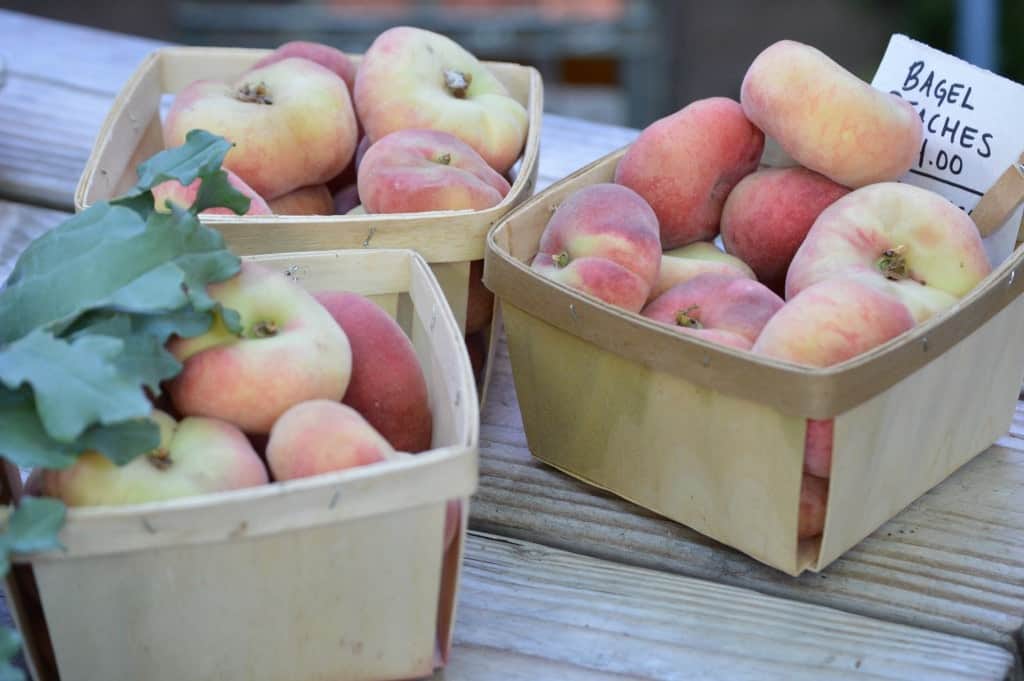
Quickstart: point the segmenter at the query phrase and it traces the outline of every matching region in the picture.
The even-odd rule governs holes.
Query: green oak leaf
[[[19,651],[21,644],[21,640],[19,635],[16,631],[7,629],[0,629],[0,660],[8,661]]]
[[[182,289],[196,310],[207,311],[218,308],[219,304],[210,297],[206,290],[206,284],[228,279],[240,270],[240,259],[224,249],[223,238],[219,233],[200,224],[195,215],[172,206],[172,213],[152,213],[146,225],[164,236],[168,243],[162,245],[167,248],[179,248],[183,253],[172,261],[174,266],[182,271],[185,276]],[[240,331],[241,327],[235,316],[229,314],[231,318],[227,322],[233,331]]]
[[[0,662],[0,681],[26,681],[26,676],[22,670],[10,664],[10,661]]]
[[[172,334],[185,338],[195,337],[208,331],[214,319],[213,311],[201,311],[187,307],[167,313],[133,317],[133,325],[137,332],[144,333],[154,336],[164,343]],[[219,304],[215,311],[223,312],[223,308]]]
[[[4,533],[0,537],[0,542],[6,550],[17,553],[29,553],[63,548],[58,539],[59,532],[64,523],[66,512],[66,506],[58,499],[24,496],[7,521]]]
[[[72,338],[81,333],[86,332],[105,335],[124,336],[126,327],[131,333],[151,335],[163,344],[173,335],[188,338],[200,335],[209,330],[214,318],[213,311],[200,311],[188,306],[165,313],[137,314],[102,309],[81,315],[65,333],[66,337]]]
[[[196,309],[206,311],[216,306],[205,290],[206,284],[224,280],[237,273],[240,263],[238,257],[228,251],[219,233],[203,225],[188,211],[176,210],[168,214],[152,213],[139,230],[137,215],[128,209],[112,207],[85,226],[76,222],[77,216],[39,238],[21,257],[15,269],[17,275],[0,294],[0,344],[19,338],[38,328],[51,327],[58,333],[85,311],[104,307],[138,313],[167,313],[181,308],[190,301]],[[132,224],[130,231],[123,224]]]
[[[79,452],[87,450],[97,451],[117,465],[124,465],[139,456],[158,448],[160,444],[160,433],[159,426],[149,418],[141,418],[104,426],[95,426],[86,431],[78,441]]]
[[[6,576],[10,569],[10,553],[29,553],[63,548],[58,539],[58,534],[65,521],[66,508],[60,500],[25,496],[8,518],[0,536],[0,576]],[[16,631],[0,627],[0,681],[19,680],[24,681],[24,675],[21,670],[11,664],[21,647],[21,638]]]
[[[25,681],[26,678],[22,670],[12,665],[11,662],[21,648],[21,636],[13,629],[0,628],[0,681]]]
[[[196,199],[190,209],[195,215],[211,207],[223,207],[228,208],[239,215],[245,214],[250,207],[251,199],[241,193],[230,184],[227,173],[219,169],[217,172],[203,176]]]
[[[30,390],[26,389],[10,391],[0,386],[0,455],[19,467],[28,468],[40,467],[63,468],[71,465],[79,452],[64,443],[59,443],[47,434],[37,414]]]
[[[58,539],[58,534],[64,523],[66,508],[62,502],[55,499],[26,496],[9,516],[0,535],[0,577],[5,576],[10,570],[10,553],[28,553],[63,548]],[[4,652],[0,650],[0,660]],[[4,645],[0,641],[0,649]]]
[[[0,455],[21,468],[65,468],[73,464],[80,453],[89,450],[99,451],[116,464],[121,465],[159,446],[160,434],[157,425],[147,418],[135,419],[109,425],[93,425],[75,441],[69,443],[59,442],[47,434],[37,413],[30,390],[8,391],[0,385]]]
[[[220,170],[223,160],[233,145],[224,138],[203,130],[192,130],[187,135],[183,145],[162,151],[140,164],[137,169],[138,181],[134,187],[117,200],[130,199],[148,191],[161,182],[173,179],[186,186],[192,183],[196,178],[209,176]]]
[[[26,681],[27,678],[22,670],[13,666],[9,661],[0,663],[0,681]]]
[[[54,263],[63,263],[69,256],[96,251],[97,242],[104,240],[116,241],[135,237],[145,230],[145,221],[132,211],[104,203],[99,203],[69,218],[49,232],[32,241],[20,255],[7,281],[7,286],[12,287],[26,277],[34,278],[52,269]],[[60,237],[50,236],[54,232],[59,230]]]
[[[124,375],[117,367],[117,358],[125,348],[122,340],[106,336],[84,335],[71,341],[57,338],[48,332],[37,330],[0,350],[0,382],[13,390],[26,383],[32,386],[40,419],[49,435],[60,442],[71,442],[93,423],[109,424],[148,415],[152,408],[137,377]]]
[[[177,360],[165,347],[166,336],[158,337],[145,331],[139,332],[135,328],[145,323],[146,317],[129,315],[125,313],[113,313],[95,317],[92,322],[82,326],[76,326],[76,331],[69,336],[72,341],[91,335],[118,338],[123,344],[121,351],[113,360],[116,369],[129,380],[133,380],[146,387],[155,395],[160,395],[160,383],[177,375],[180,371],[182,366]]]

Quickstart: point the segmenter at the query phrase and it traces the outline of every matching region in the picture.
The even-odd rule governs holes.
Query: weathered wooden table
[[[507,354],[501,347],[482,424],[480,489],[474,499],[452,661],[436,679],[562,681],[601,679],[1021,679],[1024,620],[1024,408],[1006,436],[821,573],[791,579],[732,550],[615,497],[590,488],[532,460],[525,441]],[[27,242],[67,216],[76,184],[100,124],[120,87],[144,56],[159,43],[0,11],[0,281]],[[638,131],[547,115],[543,122],[539,188],[633,139]]]

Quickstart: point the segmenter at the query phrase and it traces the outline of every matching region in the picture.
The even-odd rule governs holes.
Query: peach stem
[[[467,73],[452,69],[448,69],[444,71],[445,84],[451,94],[455,97],[461,99],[465,98],[469,87],[472,81],[472,75]]]
[[[234,97],[238,100],[243,102],[269,105],[273,105],[273,100],[265,83],[261,82],[254,85],[247,83],[240,86],[235,92]]]
[[[694,329],[700,329],[704,328],[701,322],[695,317],[690,314],[700,309],[698,305],[692,305],[677,314],[676,320],[677,324],[684,327]]]
[[[271,320],[261,320],[261,321],[254,323],[251,329],[251,336],[257,338],[263,338],[275,336],[278,330],[278,328],[275,322]]]
[[[909,277],[905,253],[907,247],[901,244],[890,249],[885,250],[876,262],[876,265],[881,273],[889,280],[897,281],[905,279]]]
[[[163,448],[159,448],[146,455],[147,461],[157,469],[162,471],[170,468],[173,462],[170,458],[169,451]]]

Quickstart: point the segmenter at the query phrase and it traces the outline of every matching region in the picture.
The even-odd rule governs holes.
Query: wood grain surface
[[[697,679],[821,681],[835,679],[907,679],[938,681],[944,679],[997,678],[1007,673],[1011,654],[994,646],[771,597],[745,590],[597,560],[503,537],[471,535],[468,542],[456,621],[455,646],[449,668],[434,677],[452,681],[557,679],[561,681],[627,679],[688,680]]]
[[[1020,659],[1024,621],[1024,438],[1024,413],[1019,402],[1013,429],[995,445],[914,503],[820,574],[791,578],[688,529],[605,492],[589,487],[532,459],[522,427],[505,346],[500,346],[481,422],[481,486],[471,506],[471,528],[526,539],[580,553],[748,588],[789,599],[826,605],[882,619],[989,641],[1013,651]]]

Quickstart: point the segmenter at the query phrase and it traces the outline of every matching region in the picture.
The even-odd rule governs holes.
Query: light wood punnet
[[[1016,276],[1024,260],[1021,248],[957,305],[870,352],[828,369],[808,369],[688,337],[533,273],[529,266],[552,211],[566,196],[587,185],[610,181],[623,149],[594,162],[542,192],[505,217],[489,234],[484,281],[500,300],[524,426],[531,451],[544,462],[684,524],[790,574],[821,569],[1006,432],[1024,373],[1024,353],[1008,340],[1024,334],[1024,276]],[[796,542],[806,419],[836,419],[833,463],[825,530],[820,541]]]
[[[485,233],[502,216],[533,193],[537,173],[543,100],[542,80],[535,68],[508,63],[484,62],[528,112],[529,125],[525,147],[510,191],[500,204],[485,210],[441,211],[412,214],[342,216],[203,216],[203,221],[221,232],[232,251],[241,254],[277,253],[334,249],[408,248],[419,252],[432,266],[462,328],[465,324],[470,262],[483,258]],[[79,211],[97,201],[120,195],[136,182],[135,166],[163,148],[161,110],[166,95],[174,94],[196,79],[233,79],[270,51],[236,48],[164,47],[149,54],[120,91],[102,125],[75,194],[75,208]]]
[[[303,679],[382,680],[426,675],[445,658],[449,647],[466,519],[448,554],[442,554],[446,501],[461,498],[464,507],[476,487],[479,416],[474,382],[460,332],[426,263],[412,251],[343,252],[334,251],[254,257],[286,273],[310,291],[339,288],[369,295],[394,314],[410,336],[426,376],[433,421],[433,449],[415,456],[402,455],[388,462],[310,478],[181,500],[113,508],[72,508],[59,538],[66,549],[30,557],[61,678],[166,681],[188,678]],[[38,681],[49,681],[44,665],[32,660]]]

